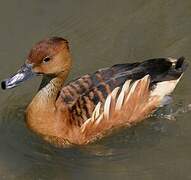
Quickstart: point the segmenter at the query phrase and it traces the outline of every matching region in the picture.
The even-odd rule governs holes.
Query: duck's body
[[[63,146],[66,144],[86,144],[91,142],[109,132],[111,129],[123,126],[129,126],[133,125],[147,117],[161,105],[161,102],[164,102],[165,96],[170,94],[174,89],[186,67],[183,57],[179,59],[165,58],[160,58],[145,61],[141,63],[123,64],[115,65],[109,68],[102,69],[92,74],[85,75],[73,81],[66,85],[63,84],[68,75],[71,65],[71,58],[66,41],[63,47],[55,45],[55,40],[49,40],[48,43],[43,41],[36,45],[32,50],[28,58],[29,64],[33,64],[33,72],[43,73],[45,71],[50,71],[49,73],[44,73],[52,76],[49,81],[44,84],[39,91],[30,104],[27,109],[27,126],[40,135],[49,142],[58,146]],[[46,55],[42,55],[44,51],[44,44],[49,45],[47,49],[52,45],[53,42],[56,54],[51,66],[58,66],[53,70],[48,69],[47,63],[41,64]],[[56,39],[56,43],[61,41],[63,43],[63,39]],[[8,83],[3,85],[8,87]],[[64,58],[65,63],[61,62]]]

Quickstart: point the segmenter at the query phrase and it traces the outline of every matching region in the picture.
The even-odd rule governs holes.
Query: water
[[[184,55],[190,61],[191,53],[190,49],[191,41],[190,29],[191,25],[191,2],[187,0],[183,1],[174,0],[162,1],[121,0],[117,1],[107,0],[88,1],[60,0],[35,0],[31,1],[17,0],[13,1],[9,0],[1,2],[0,17],[1,22],[0,35],[1,42],[0,49],[0,80],[16,71],[25,59],[26,55],[32,44],[47,36],[63,36],[70,41],[74,63],[74,67],[69,79],[116,63],[133,62],[155,57],[172,56],[176,57]],[[0,91],[0,180],[41,180],[86,179],[129,179],[134,180],[141,179],[145,180],[156,179],[191,179],[191,158],[190,154],[191,150],[191,121],[190,106],[191,100],[190,89],[190,78],[191,72],[189,68],[174,93],[174,102],[172,106],[166,109],[162,109],[157,115],[130,129],[124,129],[114,133],[110,136],[89,146],[58,149],[44,142],[26,128],[24,121],[24,110],[36,92],[40,83],[39,77],[30,81],[17,88],[7,91]]]

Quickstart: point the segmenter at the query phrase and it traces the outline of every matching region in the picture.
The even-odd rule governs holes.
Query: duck
[[[141,62],[118,64],[106,68],[100,69],[93,73],[87,74],[80,77],[65,84],[67,78],[72,66],[72,57],[70,51],[69,42],[65,39],[61,37],[49,37],[35,44],[30,51],[24,64],[15,74],[6,79],[1,82],[2,89],[10,89],[35,76],[42,75],[42,82],[38,91],[26,109],[26,126],[47,142],[58,147],[64,147],[68,145],[85,145],[93,142],[107,135],[112,133],[113,129],[117,129],[121,127],[131,127],[142,121],[150,116],[160,107],[168,103],[168,96],[170,96],[186,69],[188,65],[184,57],[176,58],[171,57],[150,59]]]

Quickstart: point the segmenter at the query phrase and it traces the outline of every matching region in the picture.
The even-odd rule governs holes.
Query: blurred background
[[[0,80],[4,79],[16,71],[25,60],[28,52],[32,45],[43,38],[51,36],[60,36],[69,40],[74,64],[69,80],[86,73],[90,73],[104,67],[119,63],[142,61],[151,58],[172,56],[173,57],[185,56],[189,63],[191,56],[191,36],[190,32],[191,26],[191,1],[187,0],[182,1],[174,0],[163,1],[159,0],[117,0],[98,0],[94,1],[84,0],[35,0],[31,1],[19,0],[6,0],[0,2],[0,20],[1,24],[0,33]],[[17,88],[7,91],[0,90],[0,180],[30,180],[97,179],[129,179],[133,180],[170,179],[191,179],[191,155],[191,130],[190,112],[191,94],[190,78],[191,72],[189,68],[174,92],[174,103],[170,107],[161,109],[155,116],[130,129],[123,129],[102,140],[88,146],[59,149],[45,143],[26,128],[24,120],[24,112],[27,105],[35,94],[39,86],[41,79],[37,78],[27,82]]]

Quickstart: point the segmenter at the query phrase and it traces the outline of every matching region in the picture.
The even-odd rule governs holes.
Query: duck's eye
[[[50,61],[52,59],[49,57],[47,57],[43,59],[43,63],[46,63]]]

